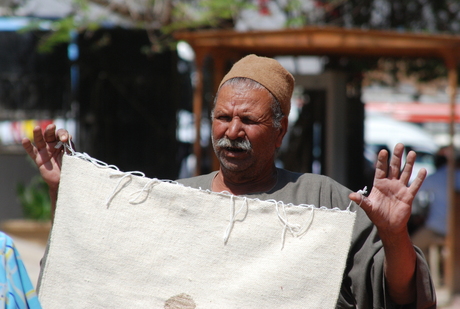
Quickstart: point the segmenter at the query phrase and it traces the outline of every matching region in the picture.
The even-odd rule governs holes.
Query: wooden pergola
[[[203,68],[205,56],[212,56],[214,60],[214,84],[218,85],[225,74],[227,69],[226,64],[230,61],[234,61],[245,55],[252,53],[265,56],[302,55],[365,57],[394,57],[437,58],[443,60],[448,71],[449,117],[450,121],[449,132],[451,138],[450,147],[454,149],[453,141],[455,118],[456,91],[458,78],[457,73],[457,67],[460,60],[460,36],[446,35],[434,35],[418,33],[406,33],[390,31],[382,31],[338,28],[334,27],[305,27],[305,28],[268,31],[237,32],[232,30],[212,30],[176,33],[176,39],[188,42],[194,48],[197,73],[197,82],[194,94],[194,109],[195,119],[201,119],[203,103]],[[460,292],[460,202],[456,194],[454,186],[454,151],[451,151],[452,156],[449,160],[449,185],[446,189],[450,203],[447,241],[446,285],[451,294]],[[199,169],[202,155],[200,144],[200,122],[196,120],[196,140],[194,149]]]

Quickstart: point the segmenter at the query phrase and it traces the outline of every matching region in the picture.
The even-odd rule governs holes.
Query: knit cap
[[[280,102],[282,111],[284,115],[288,116],[291,108],[291,98],[294,86],[294,78],[278,61],[272,58],[258,56],[253,54],[251,54],[241,59],[233,65],[229,72],[225,75],[219,86],[219,89],[227,80],[237,77],[242,77],[251,79],[261,84]]]

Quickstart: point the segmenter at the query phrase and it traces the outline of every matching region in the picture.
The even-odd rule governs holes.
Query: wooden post
[[[449,128],[450,140],[450,148],[448,162],[448,182],[447,191],[449,204],[448,211],[446,246],[447,252],[445,272],[446,286],[450,295],[460,292],[460,205],[460,197],[455,191],[455,171],[456,167],[454,142],[455,126],[455,106],[456,100],[458,75],[457,74],[457,61],[453,50],[445,58],[447,69],[448,67],[448,79],[449,85],[448,92],[450,100],[450,124]]]
[[[204,58],[204,52],[196,47],[195,52],[196,78],[196,83],[194,91],[193,100],[193,110],[195,125],[195,140],[193,149],[196,160],[195,172],[195,176],[199,175],[201,174],[202,160],[202,152],[200,140],[201,140],[201,124],[203,101],[203,80]]]
[[[213,81],[213,88],[214,94],[217,94],[218,88],[222,80],[226,73],[226,64],[227,58],[221,54],[220,56],[216,51],[215,53],[213,53],[214,68]],[[220,168],[220,164],[213,150],[211,150],[211,164],[212,170],[217,170]],[[210,106],[210,110],[212,110],[214,106]],[[210,103],[213,105],[214,103],[215,102]]]

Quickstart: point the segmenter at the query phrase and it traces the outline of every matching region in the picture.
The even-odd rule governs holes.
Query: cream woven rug
[[[57,209],[48,252],[41,275],[39,295],[43,308],[281,308],[334,308],[338,297],[356,213],[308,206],[296,206],[208,192],[114,170],[75,156],[64,156]]]

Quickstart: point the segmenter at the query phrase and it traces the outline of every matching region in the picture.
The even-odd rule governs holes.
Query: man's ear
[[[282,141],[287,132],[288,126],[288,118],[289,117],[285,116],[281,119],[281,126],[278,130],[276,141],[276,145],[275,143],[276,148],[280,148],[282,143]]]

